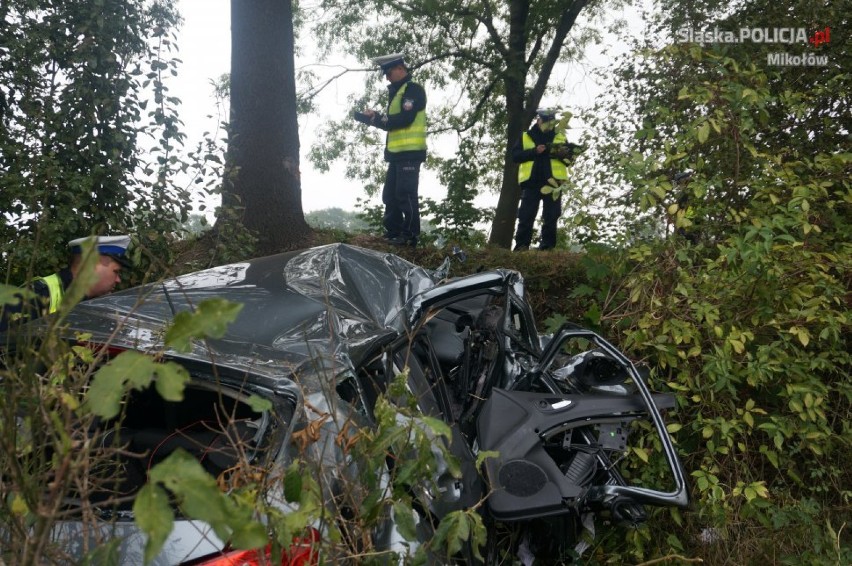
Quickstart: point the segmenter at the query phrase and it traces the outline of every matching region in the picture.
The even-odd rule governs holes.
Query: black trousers
[[[420,233],[420,221],[418,191],[420,162],[416,161],[389,162],[382,197],[382,201],[385,207],[383,222],[386,236],[390,238],[403,238],[407,240],[416,240]]]
[[[543,184],[535,187],[523,187],[518,214],[518,224],[515,238],[516,246],[529,246],[531,241],[534,222],[537,215],[540,202],[542,207],[542,228],[539,249],[549,249],[555,247],[557,238],[557,222],[561,214],[561,196],[557,200],[553,199],[552,194],[543,195],[540,190]]]

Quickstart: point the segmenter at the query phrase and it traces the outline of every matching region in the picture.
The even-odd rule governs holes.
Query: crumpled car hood
[[[194,342],[190,354],[169,353],[179,358],[208,361],[272,378],[297,376],[303,387],[323,374],[337,375],[356,366],[374,343],[390,335],[395,336],[405,331],[405,305],[415,295],[434,287],[447,273],[426,270],[394,255],[343,244],[332,244],[298,252],[286,253],[218,267],[122,291],[80,303],[69,315],[67,322],[71,331],[92,332],[93,340],[119,347],[156,351],[162,349],[164,332],[178,312],[191,310],[205,299],[220,298],[243,304],[243,309],[222,338]]]

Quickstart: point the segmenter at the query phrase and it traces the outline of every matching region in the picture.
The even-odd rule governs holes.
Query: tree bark
[[[240,222],[258,237],[258,251],[265,253],[297,248],[305,243],[312,231],[305,221],[302,205],[299,165],[299,143],[296,99],[292,0],[231,0],[231,36],[230,119],[228,157],[224,182],[223,207],[231,211],[218,219],[227,222]]]

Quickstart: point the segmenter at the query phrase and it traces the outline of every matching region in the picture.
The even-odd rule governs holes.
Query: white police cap
[[[81,253],[83,244],[88,241],[93,241],[99,254],[111,257],[123,266],[127,267],[131,264],[126,256],[127,249],[131,243],[131,239],[129,235],[119,235],[117,236],[88,236],[79,238],[72,240],[68,243],[72,253],[77,254]]]
[[[373,58],[372,62],[380,67],[383,73],[392,68],[398,65],[405,65],[405,61],[404,54],[398,53],[395,53]]]
[[[554,120],[558,111],[557,109],[551,108],[539,108],[536,112],[537,116],[546,122],[549,121]]]

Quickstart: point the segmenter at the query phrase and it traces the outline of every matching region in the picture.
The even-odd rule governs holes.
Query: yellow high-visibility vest
[[[567,180],[567,168],[564,162],[558,159],[550,159],[551,167],[552,177],[558,180]],[[526,161],[519,164],[518,172],[518,183],[522,183],[530,178],[534,161]],[[534,149],[536,145],[532,139],[528,132],[524,132],[522,139],[523,149],[528,150]],[[563,133],[557,132],[552,143],[555,146],[566,143],[566,139]]]
[[[406,127],[394,130],[388,131],[387,138],[387,149],[389,152],[396,153],[407,151],[413,151],[426,150],[426,117],[425,110],[421,110],[416,113],[415,119],[411,124]],[[392,100],[388,110],[389,115],[400,114],[403,95],[409,83],[405,83],[397,92]]]
[[[64,296],[64,288],[59,274],[54,274],[49,276],[38,278],[45,282],[48,288],[50,299],[48,313],[53,313],[57,311]]]

